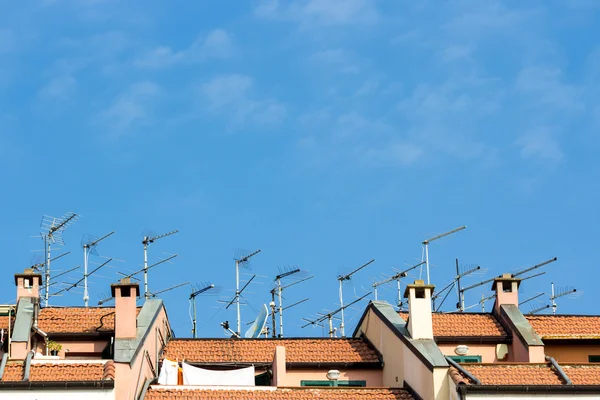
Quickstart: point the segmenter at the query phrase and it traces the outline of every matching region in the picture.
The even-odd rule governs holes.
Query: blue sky
[[[298,265],[316,276],[311,282],[288,290],[286,302],[311,299],[286,313],[286,335],[321,335],[321,329],[300,329],[301,317],[314,317],[316,312],[337,307],[337,274],[376,259],[346,287],[345,298],[350,300],[369,289],[373,278],[378,279],[421,260],[421,240],[463,224],[469,229],[431,245],[432,281],[441,288],[453,277],[455,257],[464,265],[479,264],[488,271],[470,282],[526,267],[556,256],[559,261],[546,267],[547,276],[523,283],[523,298],[550,289],[550,282],[576,286],[585,296],[559,301],[563,313],[598,313],[596,254],[598,235],[600,120],[600,83],[599,8],[596,1],[420,1],[330,0],[227,2],[135,2],[104,0],[69,1],[47,0],[34,5],[0,1],[4,11],[0,16],[0,168],[2,180],[3,228],[0,233],[5,278],[0,303],[14,300],[13,274],[28,266],[43,244],[37,235],[42,214],[59,216],[70,210],[83,215],[64,235],[70,255],[52,265],[62,271],[82,263],[81,235],[118,231],[100,249],[101,254],[119,259],[90,281],[93,304],[117,277],[116,271],[136,271],[143,261],[141,238],[145,228],[160,233],[178,228],[181,232],[150,247],[150,262],[178,252],[175,262],[156,269],[150,276],[150,289],[158,290],[184,281],[213,281],[225,297],[233,295],[235,249],[263,250],[253,261],[253,273],[260,275],[248,290],[247,300],[255,308],[270,301],[268,291],[279,266]],[[217,296],[198,299],[203,336],[223,336],[219,321],[235,321],[234,312],[220,310]],[[189,335],[187,288],[163,295],[173,325],[179,337]],[[82,304],[80,292],[55,299],[52,304]],[[469,293],[468,305],[489,292],[488,286]],[[256,313],[247,305],[243,310],[243,321],[251,321]],[[396,295],[391,288],[381,294],[392,303]],[[350,328],[361,310],[348,312]]]

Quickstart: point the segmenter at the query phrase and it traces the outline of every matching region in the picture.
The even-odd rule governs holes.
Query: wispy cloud
[[[77,84],[76,79],[69,75],[64,75],[52,79],[44,86],[39,90],[38,96],[41,100],[48,101],[65,101],[71,99],[76,90]]]
[[[543,66],[534,66],[528,67],[522,70],[517,77],[516,90],[522,94],[528,96],[532,103],[544,107],[551,107],[562,112],[569,111],[584,111],[585,105],[582,101],[581,97],[583,90],[576,86],[563,82],[561,70],[555,67],[545,65]]]
[[[133,84],[124,91],[116,96],[112,103],[100,114],[99,119],[108,129],[107,136],[110,140],[115,140],[131,132],[137,127],[151,125],[154,120],[153,110],[155,102],[160,92],[159,87],[155,83],[146,81]]]
[[[208,106],[208,111],[215,115],[228,116],[230,128],[238,128],[248,122],[261,125],[276,126],[282,123],[287,113],[286,106],[276,100],[260,96],[254,91],[254,80],[245,74],[219,75],[199,86],[199,92],[202,103]]]
[[[517,139],[516,144],[520,149],[520,153],[523,158],[534,159],[545,161],[557,162],[564,159],[564,154],[559,143],[555,129],[548,127],[539,127],[526,133]]]
[[[178,64],[200,62],[210,59],[228,58],[234,55],[235,51],[235,47],[233,39],[230,33],[222,29],[215,29],[205,36],[200,37],[187,48],[179,51],[167,46],[160,46],[146,52],[137,57],[134,61],[134,65],[144,68],[161,68],[170,67]]]

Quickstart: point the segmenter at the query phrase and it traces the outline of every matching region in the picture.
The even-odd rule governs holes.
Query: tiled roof
[[[98,381],[108,379],[114,379],[114,370],[111,376],[109,364],[114,363],[109,360],[106,364],[102,363],[32,363],[30,370],[30,381],[34,382],[39,381]],[[11,362],[7,363],[1,382],[23,381],[24,372],[24,363],[21,361],[17,362]]]
[[[594,364],[581,364],[579,365],[560,365],[564,372],[571,380],[573,384],[578,385],[600,385],[600,365]]]
[[[481,381],[482,385],[562,385],[564,383],[552,368],[546,364],[466,364],[461,364],[462,367]]]
[[[314,399],[343,400],[393,400],[404,399],[409,400],[414,398],[406,390],[400,389],[342,389],[338,388],[332,389],[309,389],[303,388],[268,390],[259,389],[257,390],[217,390],[199,389],[195,390],[189,389],[172,389],[152,387],[147,393],[145,399],[148,400],[193,400],[198,399],[211,400],[236,399],[275,400],[310,400]]]
[[[7,315],[5,316],[0,316],[0,329],[4,329],[6,333],[8,331],[9,323],[9,316]],[[12,316],[11,319],[14,324],[14,316]]]
[[[38,327],[43,331],[47,333],[82,333],[109,332],[114,331],[114,307],[49,307],[41,309],[38,319]],[[138,313],[140,308],[136,308]]]
[[[301,362],[314,363],[341,362],[345,363],[356,362],[366,362],[379,363],[380,361],[375,351],[363,339],[303,339],[174,339],[169,342],[163,354],[165,358],[202,363],[235,362],[249,363],[254,362],[269,363],[273,360],[276,346],[284,346],[286,350],[286,362]]]
[[[538,335],[543,339],[600,339],[600,316],[555,315],[526,315],[526,317]]]
[[[432,313],[433,333],[435,337],[491,337],[506,338],[507,335],[504,329],[495,317],[490,313]],[[400,313],[400,315],[406,322],[408,319],[408,313]]]

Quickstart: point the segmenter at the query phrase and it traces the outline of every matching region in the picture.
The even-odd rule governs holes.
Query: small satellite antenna
[[[244,338],[259,338],[263,332],[265,328],[268,316],[268,311],[267,306],[263,304],[263,306],[260,310],[259,314],[249,329],[245,333]]]
[[[425,249],[425,259],[427,278],[427,284],[430,285],[430,270],[429,255],[428,248],[430,243],[434,241],[450,235],[460,231],[466,229],[466,226],[462,226],[452,230],[423,241],[422,243]]]
[[[353,305],[362,300],[373,293],[368,291],[368,293],[355,300],[350,303],[335,310],[331,312],[325,314],[317,319],[308,321],[307,319],[308,323],[302,326],[302,328],[312,325],[318,325],[326,319],[328,320],[329,328],[329,336],[333,338],[335,334],[335,330],[333,326],[333,319],[336,314]]]
[[[408,275],[408,272],[424,264],[424,260],[423,262],[416,264],[405,270],[397,273],[390,277],[372,284],[374,296],[374,300],[378,300],[378,287],[393,281],[397,281],[398,301],[398,307],[401,308],[401,302],[402,296],[401,291],[400,280]]]
[[[238,338],[241,334],[241,317],[240,298],[241,292],[239,286],[240,281],[239,276],[239,267],[247,264],[251,257],[261,252],[259,248],[258,250],[254,252],[244,256],[235,259],[236,275],[236,292],[235,297],[233,301],[236,303],[237,313],[237,331],[236,331]],[[245,288],[256,275],[255,274],[249,282],[243,287]],[[231,303],[226,307],[227,309]]]
[[[555,300],[558,298],[566,296],[577,292],[577,289],[573,287],[560,288],[555,293],[555,287],[553,281],[551,284],[551,294],[550,298],[552,310],[552,311],[555,316],[558,305]]]
[[[276,293],[277,293],[279,305],[278,309],[279,315],[280,324],[280,328],[278,337],[282,338],[284,334],[283,323],[283,311],[284,309],[282,301],[282,291],[286,288],[288,288],[294,285],[305,281],[312,278],[312,276],[292,283],[284,286],[281,285],[281,280],[290,276],[303,272],[300,268],[294,267],[296,268],[287,268],[281,269],[279,274],[275,278],[276,287],[271,290],[272,300],[274,303],[274,298]],[[275,325],[273,324],[272,333],[275,338]],[[273,321],[274,319],[274,310],[273,312]],[[305,299],[305,301],[309,299]]]
[[[160,235],[146,236],[143,237],[142,243],[144,247],[144,297],[149,299],[150,295],[148,289],[148,256],[147,251],[148,245],[155,242],[155,241],[165,237],[173,235],[179,232],[178,230],[173,230],[175,231],[168,232]]]
[[[192,285],[192,292],[190,295],[189,300],[192,304],[193,313],[192,326],[192,332],[194,340],[197,336],[196,327],[196,297],[202,294],[215,287],[213,283],[206,283],[201,288],[197,289]]]
[[[51,248],[53,244],[64,246],[64,242],[62,234],[66,228],[67,228],[79,218],[78,214],[70,212],[59,218],[46,215],[43,216],[40,226],[41,230],[41,235],[44,241],[46,257],[45,262],[45,292],[44,296],[45,306],[48,307],[49,297],[49,289],[51,277]]]
[[[99,238],[93,237],[89,235],[84,235],[81,244],[83,249],[84,255],[84,293],[83,298],[85,307],[88,307],[89,296],[88,289],[88,268],[89,254],[98,255],[97,250],[97,245],[103,240],[116,233],[113,231]]]
[[[349,281],[353,275],[362,269],[369,265],[375,261],[375,259],[373,259],[368,262],[355,269],[349,273],[344,275],[340,275],[336,278],[339,282],[339,291],[341,318],[340,331],[342,337],[345,337],[344,310],[345,308],[343,302],[343,283]]]

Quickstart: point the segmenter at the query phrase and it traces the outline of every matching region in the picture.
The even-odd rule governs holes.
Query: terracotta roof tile
[[[600,316],[555,315],[526,315],[526,317],[538,335],[543,339],[596,339],[600,338]]]
[[[585,365],[581,365],[560,365],[563,370],[567,376],[571,379],[572,383],[576,385],[600,385],[600,365],[596,364],[589,364]]]
[[[175,389],[171,389],[151,387],[146,396],[146,400],[192,400],[196,399],[213,400],[235,399],[274,400],[310,400],[314,399],[343,400],[352,400],[356,399],[373,400],[393,400],[404,399],[409,400],[414,398],[406,390],[400,389],[310,389],[299,388],[297,389],[257,390],[241,390]]]
[[[228,362],[272,362],[276,346],[284,346],[286,350],[286,362],[368,362],[379,363],[380,361],[375,351],[363,339],[307,339],[174,339],[169,342],[163,354],[165,358],[183,360],[201,363]]]
[[[38,319],[38,325],[41,330],[47,333],[85,333],[106,332],[114,331],[114,307],[48,307],[41,309]],[[138,313],[140,308],[136,308]]]
[[[102,363],[32,363],[30,371],[30,381],[34,382],[39,381],[99,381],[105,379],[105,365]],[[7,363],[4,374],[2,378],[2,382],[17,381],[22,381],[24,374],[24,364],[22,360],[18,362],[11,362]]]
[[[0,329],[4,329],[6,333],[7,330],[8,332],[9,322],[9,316],[7,315],[5,316],[0,316]],[[14,323],[14,315],[11,319],[11,322]]]
[[[462,367],[480,380],[483,385],[560,385],[564,384],[554,370],[546,364],[461,364]]]
[[[453,337],[457,336],[466,337],[492,337],[505,338],[507,335],[504,329],[495,317],[490,313],[433,313],[432,317],[434,337]],[[408,313],[400,313],[400,315],[406,322],[408,319]]]

